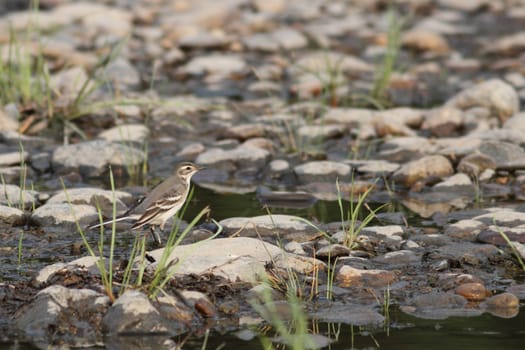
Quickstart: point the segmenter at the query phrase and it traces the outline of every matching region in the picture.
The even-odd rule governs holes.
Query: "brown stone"
[[[370,270],[364,270],[345,265],[340,268],[336,276],[336,280],[341,287],[363,286],[368,287],[383,287],[392,284],[396,279],[396,275],[391,271],[374,269]]]
[[[455,289],[455,293],[464,297],[470,301],[483,301],[486,297],[490,295],[490,292],[486,289],[484,285],[480,283],[467,283],[460,285]]]

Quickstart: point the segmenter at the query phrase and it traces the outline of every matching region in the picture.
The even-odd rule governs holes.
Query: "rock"
[[[345,130],[345,128],[340,125],[331,124],[329,125],[305,125],[300,127],[297,131],[297,135],[301,137],[302,141],[306,144],[310,144],[315,142],[319,142],[328,139],[336,138],[342,136]]]
[[[449,100],[445,105],[455,107],[463,110],[478,106],[485,107],[491,110],[504,123],[509,117],[514,115],[519,112],[519,98],[517,93],[512,86],[498,79],[492,79],[466,89],[460,92]]]
[[[485,45],[484,50],[487,53],[491,54],[512,56],[514,54],[518,54],[525,49],[525,32],[523,30],[510,35],[506,35],[498,36],[495,40],[491,40]]]
[[[455,289],[455,293],[464,297],[468,300],[473,301],[482,301],[491,294],[489,292],[482,283],[466,283],[460,285]]]
[[[401,168],[393,174],[393,179],[394,181],[403,183],[405,186],[409,187],[413,185],[418,181],[422,180],[429,177],[436,177],[441,178],[449,176],[453,174],[453,169],[449,160],[443,156],[437,155],[432,156],[427,156],[417,160],[409,162],[401,166]]]
[[[518,251],[520,251],[519,246],[516,246],[516,244],[525,243],[525,228],[519,227],[510,228],[508,227],[501,227],[492,225],[480,231],[476,237],[475,237],[477,241],[491,244],[501,246],[507,246],[507,241],[503,238],[502,233],[506,235],[509,240],[512,241]]]
[[[128,143],[142,143],[146,141],[149,136],[150,132],[148,128],[142,124],[126,124],[122,125],[119,125],[109,129],[102,131],[97,137],[108,142],[120,142],[125,144]]]
[[[518,297],[510,293],[506,292],[493,296],[489,298],[485,301],[483,306],[485,306],[487,311],[488,312],[495,316],[503,318],[512,318],[518,315],[520,309],[520,305]]]
[[[63,174],[72,171],[79,171],[84,177],[98,177],[104,174],[108,170],[108,166],[115,166],[124,169],[128,167],[137,167],[146,160],[146,156],[144,152],[135,148],[121,144],[111,143],[101,140],[95,140],[72,145],[68,145],[57,147],[53,153],[52,158],[52,165],[55,172]]]
[[[271,153],[266,150],[256,147],[255,147],[241,145],[231,150],[224,150],[220,148],[210,148],[198,155],[195,161],[198,164],[207,167],[216,167],[228,170],[250,168],[261,169],[268,161]]]
[[[507,120],[506,120],[502,126],[502,128],[512,130],[520,130],[524,132],[525,132],[525,112],[524,112],[516,114]]]
[[[374,261],[391,266],[402,265],[404,266],[417,263],[421,261],[421,257],[412,251],[408,250],[398,250],[400,251],[389,252],[381,256],[375,257]]]
[[[393,284],[396,279],[396,275],[390,271],[373,269],[367,270],[358,269],[344,264],[336,273],[335,279],[340,287],[348,287],[363,286],[375,288],[376,287],[385,287]]]
[[[146,295],[137,290],[128,290],[118,298],[110,308],[102,320],[102,324],[105,332],[111,335],[126,334],[130,335],[133,334],[139,335],[150,334],[178,335],[186,330],[186,325],[163,316]]]
[[[484,224],[477,220],[465,219],[449,225],[445,229],[445,235],[455,238],[465,240],[471,241],[475,241],[477,236],[484,227],[486,227]]]
[[[402,163],[423,157],[427,154],[435,153],[436,147],[430,143],[428,139],[421,137],[397,137],[389,140],[380,145],[377,158],[386,160],[390,162]]]
[[[100,320],[110,305],[109,297],[89,289],[70,289],[56,284],[38,292],[37,296],[29,305],[19,310],[16,316],[16,327],[27,337],[36,343],[50,344],[59,342],[72,347],[92,347],[100,345],[103,341],[100,329]],[[55,330],[50,333],[50,329]]]
[[[464,317],[469,316],[478,316],[483,312],[480,310],[469,308],[467,306],[468,301],[462,296],[450,293],[436,292],[432,292],[432,293],[420,295],[408,300],[407,305],[402,306],[401,310],[406,313],[420,318],[438,320],[446,319],[449,317],[460,316]]]
[[[474,190],[472,182],[469,176],[465,174],[459,173],[445,179],[444,181],[440,182],[433,186],[433,190],[457,191],[465,190],[470,192]]]
[[[133,204],[133,199],[131,194],[121,191],[117,191],[113,192],[109,190],[104,190],[96,188],[85,187],[83,188],[74,188],[60,191],[49,199],[46,204],[64,203],[79,204],[87,204],[96,208],[100,208],[103,214],[107,216],[111,216],[113,211],[113,198],[116,198],[116,209],[118,214],[120,214],[128,209],[124,203]]]
[[[22,209],[25,208],[31,208],[37,202],[36,197],[37,193],[34,191],[25,190],[21,190],[19,186],[7,184],[3,184],[0,188],[0,205],[6,205],[10,207],[16,206]]]
[[[374,69],[373,65],[358,58],[350,55],[347,55],[332,51],[314,51],[314,52],[306,54],[296,61],[294,65],[289,69],[292,76],[306,72],[326,72],[334,69],[335,67],[343,73],[352,73],[357,74],[361,73],[372,72]]]
[[[316,253],[316,257],[322,259],[328,259],[332,260],[338,257],[344,256],[348,256],[350,252],[350,250],[348,247],[341,244],[330,244],[330,245],[320,248]]]
[[[374,116],[375,115],[373,110],[356,108],[329,108],[323,116],[323,119],[326,124],[344,124],[353,127],[358,127],[364,124],[371,123]]]
[[[0,221],[4,223],[13,225],[18,224],[23,222],[23,218],[24,212],[20,209],[3,205],[0,205]]]
[[[439,247],[435,252],[435,256],[440,257],[451,258],[463,264],[474,266],[479,266],[487,263],[498,256],[500,253],[499,249],[493,245],[489,244],[484,244],[465,242],[455,242],[457,243],[452,243]]]
[[[218,31],[208,32],[206,31],[188,35],[181,38],[179,42],[179,47],[186,49],[218,49],[222,48],[226,46],[231,42],[230,38],[225,35],[223,31]]]
[[[307,45],[307,41],[303,34],[291,28],[281,28],[269,33],[257,33],[245,38],[243,41],[249,50],[256,51],[276,52],[280,49],[287,50],[294,50],[302,48]]]
[[[175,248],[167,261],[179,260],[172,272],[177,276],[188,274],[198,274],[208,273],[225,278],[232,282],[241,281],[251,283],[257,282],[266,272],[265,265],[269,262],[273,262],[276,268],[282,268],[287,271],[291,270],[301,274],[310,273],[317,269],[325,269],[325,264],[318,260],[287,253],[277,246],[253,238],[242,237],[222,238],[185,245],[180,245]],[[155,261],[159,261],[164,249],[158,249],[148,253]],[[147,268],[155,268],[155,263]]]
[[[496,141],[484,141],[479,148],[479,152],[491,158],[495,162],[495,167],[487,166],[481,169],[485,170],[487,168],[491,169],[508,164],[514,162],[525,162],[525,151],[518,145],[513,143]]]
[[[379,326],[383,324],[385,317],[377,312],[374,307],[363,305],[342,305],[337,304],[327,307],[320,308],[314,312],[309,314],[310,318],[323,322],[339,324],[342,323],[357,326]]]
[[[494,225],[494,224],[507,227],[513,227],[525,224],[525,213],[516,211],[510,208],[491,208],[487,213],[476,216],[471,219],[476,220],[482,222],[486,225]]]
[[[51,283],[50,278],[57,272],[66,270],[73,272],[77,274],[79,270],[87,270],[90,275],[100,276],[100,271],[97,263],[99,259],[97,257],[89,256],[85,256],[66,263],[61,262],[48,265],[41,269],[34,277],[31,284],[35,287],[40,288],[46,284]],[[107,260],[106,263],[107,266]]]
[[[354,167],[356,167],[358,172],[362,173],[381,174],[388,174],[394,172],[400,168],[399,164],[386,161],[382,160],[370,160],[362,161],[360,160],[354,163],[351,160],[350,164]]]
[[[477,178],[487,169],[496,169],[496,163],[492,157],[488,155],[480,153],[473,153],[461,159],[458,165],[457,170],[462,173]]]
[[[84,68],[78,67],[74,67],[68,69],[62,70],[50,77],[50,87],[54,93],[58,95],[58,101],[53,103],[57,103],[61,106],[73,106],[75,100],[79,95],[83,87],[89,79],[89,78]],[[93,82],[89,82],[85,89],[93,89]]]
[[[98,212],[93,206],[81,204],[55,203],[51,203],[38,207],[32,214],[31,219],[40,226],[61,226],[65,230],[76,230],[76,223],[78,222],[81,227],[91,223],[98,219]]]
[[[180,158],[188,160],[192,160],[196,158],[199,154],[204,152],[206,150],[205,146],[202,143],[196,142],[185,145],[176,155],[179,159]]]
[[[197,56],[192,59],[182,67],[179,69],[185,74],[197,76],[211,74],[216,74],[220,76],[229,76],[235,74],[243,74],[248,67],[245,61],[239,56],[227,54],[211,54],[213,55],[201,56]]]
[[[18,130],[19,126],[18,118],[15,117],[5,111],[4,108],[0,108],[0,131],[12,131],[14,132]]]
[[[268,165],[269,171],[274,174],[278,174],[286,172],[290,170],[290,165],[288,161],[281,159],[275,159],[277,160],[272,160]]]
[[[437,33],[421,30],[416,29],[404,33],[402,39],[402,45],[414,50],[419,51],[427,51],[431,52],[435,54],[447,54],[450,50],[450,48],[445,37]]]
[[[421,128],[425,130],[429,130],[434,136],[439,137],[449,137],[460,129],[463,125],[463,118],[462,111],[456,108],[443,107],[436,109],[432,110],[427,116],[421,127]]]
[[[351,176],[351,168],[349,165],[332,161],[312,161],[307,163],[296,166],[294,170],[299,180],[299,182],[304,184],[317,181],[324,182],[331,182],[335,183],[337,179],[340,181],[349,180]]]
[[[318,231],[306,223],[302,218],[288,215],[274,214],[276,215],[265,215],[254,217],[234,217],[225,219],[220,221],[225,231],[229,233],[238,232],[244,236],[250,236],[257,237],[258,234],[264,237],[276,237],[278,234],[282,238],[286,237],[295,241],[301,242],[308,241],[318,236]]]
[[[29,157],[29,153],[27,152],[15,151],[17,152],[4,152],[0,154],[0,167],[4,167],[12,165],[19,165],[27,161],[28,157]]]

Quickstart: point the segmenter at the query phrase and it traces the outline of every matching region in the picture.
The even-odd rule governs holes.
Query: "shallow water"
[[[522,311],[515,318],[505,319],[486,314],[478,317],[462,318],[455,317],[445,320],[424,320],[407,315],[393,307],[390,313],[389,329],[351,326],[344,324],[333,324],[310,322],[309,329],[316,329],[317,333],[334,339],[334,343],[330,345],[329,349],[371,349],[375,348],[390,349],[484,349],[512,349],[521,348],[525,342],[525,315]],[[73,231],[64,236],[58,235],[44,245],[47,235],[40,236],[27,234],[24,239],[23,251],[24,255],[23,264],[17,268],[16,254],[13,250],[9,257],[3,257],[0,272],[4,280],[16,281],[21,278],[29,278],[45,265],[58,261],[68,261],[78,257],[70,247],[72,241],[80,241]],[[196,187],[193,199],[189,204],[185,217],[190,219],[208,204],[211,208],[211,217],[218,221],[222,219],[237,216],[253,216],[266,214],[267,210],[254,194],[218,194],[208,189]],[[314,205],[291,203],[274,203],[269,207],[270,213],[297,215],[314,221],[325,222],[340,222],[340,209],[337,201],[317,201]],[[260,339],[256,337],[250,341],[240,340],[233,331],[220,334],[212,332],[207,340],[206,349],[253,349],[262,348]],[[155,349],[165,347],[167,339],[162,337],[127,337],[108,340],[108,348],[137,347]],[[34,345],[12,343],[13,339],[8,337],[0,337],[0,349],[34,349]],[[401,211],[409,220],[410,224],[420,223],[420,218],[399,204],[394,204],[387,208],[391,211]],[[132,243],[133,236],[125,233],[119,243],[117,256],[125,256],[128,248]],[[183,349],[202,349],[204,337],[194,335],[184,344]],[[92,243],[96,242],[96,235],[91,235]],[[178,343],[184,336],[173,340]],[[15,244],[17,240],[12,240],[11,245]]]

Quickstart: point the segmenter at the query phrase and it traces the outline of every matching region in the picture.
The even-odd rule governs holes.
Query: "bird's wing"
[[[167,212],[172,209],[182,200],[183,194],[179,192],[172,192],[167,194],[163,197],[152,203],[145,211],[141,216],[133,225],[130,229],[137,229],[143,226],[152,222],[156,218]]]

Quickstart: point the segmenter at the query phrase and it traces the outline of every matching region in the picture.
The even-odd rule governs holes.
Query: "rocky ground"
[[[525,114],[519,109],[525,98],[525,1],[516,0],[417,0],[379,1],[138,0],[106,1],[40,0],[38,12],[11,1],[0,6],[0,35],[3,69],[0,117],[0,172],[3,184],[0,201],[3,276],[0,280],[0,326],[9,332],[6,340],[30,338],[37,344],[102,345],[111,336],[148,333],[164,335],[159,344],[167,347],[166,338],[208,327],[222,331],[246,329],[265,321],[264,313],[256,313],[251,303],[270,294],[284,319],[292,312],[285,296],[295,278],[301,286],[295,290],[312,319],[361,325],[383,325],[385,295],[405,313],[424,318],[479,315],[488,312],[499,317],[515,317],[525,296],[524,271],[519,259],[525,259]],[[349,216],[325,222],[306,216],[316,227],[293,215],[276,214],[245,218],[234,212],[216,224],[209,220],[193,229],[169,257],[178,263],[174,278],[158,298],[149,299],[145,289],[130,289],[112,301],[101,286],[100,274],[81,242],[77,229],[98,220],[97,204],[108,218],[115,198],[119,214],[124,212],[159,179],[167,177],[179,161],[192,161],[208,168],[194,176],[194,183],[219,197],[234,194],[254,196],[272,212],[282,206],[307,207],[323,201],[356,200],[362,194],[374,209],[388,202],[354,240],[348,238]],[[24,57],[34,61],[29,96],[19,90]],[[125,262],[134,235],[124,228],[119,240],[118,264]],[[149,282],[163,249],[150,251],[144,281]],[[108,190],[110,165],[116,180],[117,191]],[[116,296],[124,271],[115,266]],[[267,291],[261,281],[269,277],[273,290]],[[370,211],[364,208],[358,219],[363,220]],[[195,243],[213,236],[221,226],[219,237]],[[209,204],[197,196],[198,206]],[[44,61],[47,73],[37,67]],[[96,243],[96,232],[87,237]]]

